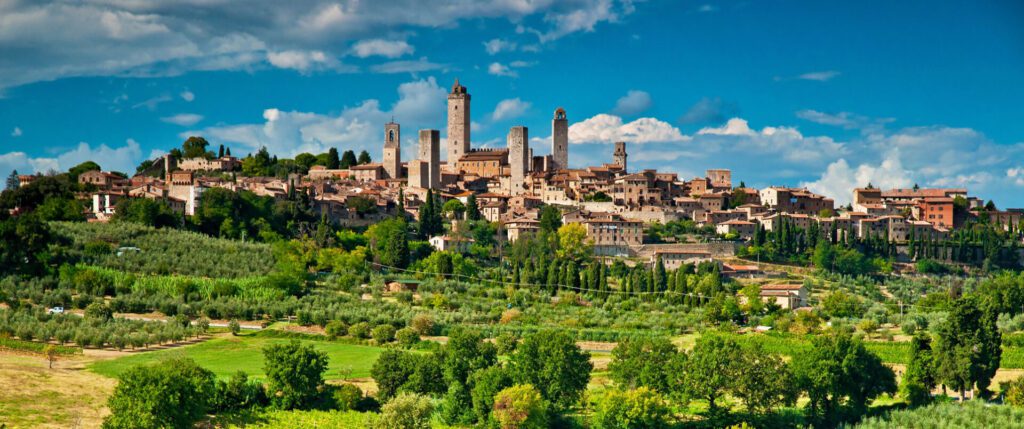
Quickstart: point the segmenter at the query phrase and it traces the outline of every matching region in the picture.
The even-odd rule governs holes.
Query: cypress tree
[[[475,194],[471,194],[467,200],[467,206],[466,213],[467,219],[472,221],[476,221],[481,219],[481,215]]]

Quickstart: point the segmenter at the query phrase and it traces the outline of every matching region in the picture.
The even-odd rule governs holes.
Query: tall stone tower
[[[552,170],[556,171],[562,169],[568,168],[568,124],[565,110],[560,107],[555,110],[552,122],[552,146],[551,150],[553,166]]]
[[[511,128],[507,138],[507,143],[509,151],[510,179],[511,195],[518,195],[522,194],[526,191],[525,182],[526,174],[529,169],[530,155],[528,132],[527,127],[521,126],[516,126]]]
[[[471,97],[464,86],[460,85],[457,78],[448,96],[447,161],[448,168],[454,168],[456,162],[470,150],[470,130],[471,126],[470,105]]]
[[[400,133],[400,125],[392,121],[385,124],[385,134],[383,152],[383,167],[388,178],[397,179],[401,177],[401,161],[400,148],[401,144]]]
[[[433,189],[439,189],[441,173],[440,170],[440,157],[439,153],[440,137],[439,130],[426,129],[419,131],[419,159],[427,163],[428,179],[426,187]]]
[[[615,142],[615,149],[613,155],[613,164],[620,166],[625,172],[627,168],[627,159],[626,146],[625,142]]]

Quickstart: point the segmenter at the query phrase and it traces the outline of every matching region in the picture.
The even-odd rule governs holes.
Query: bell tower
[[[385,125],[385,131],[383,153],[383,167],[388,178],[397,179],[401,177],[401,157],[400,153],[401,149],[400,129],[400,125],[392,120]]]
[[[457,161],[464,155],[470,151],[470,126],[471,122],[470,109],[471,97],[466,88],[456,79],[448,96],[447,153],[447,166],[453,170]]]
[[[568,125],[565,110],[560,107],[555,110],[552,122],[552,146],[551,150],[553,165],[552,170],[556,171],[568,168]]]

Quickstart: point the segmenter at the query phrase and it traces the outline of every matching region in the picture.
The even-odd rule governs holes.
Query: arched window
[[[394,130],[389,130],[389,135],[388,139],[393,142],[395,139]]]

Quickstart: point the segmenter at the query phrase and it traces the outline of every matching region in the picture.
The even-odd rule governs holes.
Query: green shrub
[[[377,425],[377,429],[430,429],[430,417],[433,412],[433,405],[428,397],[421,395],[409,393],[401,393],[383,406],[381,410],[381,418]]]
[[[350,326],[348,331],[349,335],[355,338],[362,339],[366,339],[370,338],[370,324],[365,322],[360,322]]]
[[[395,338],[400,346],[408,348],[414,345],[420,341],[420,336],[414,329],[410,328],[402,328],[395,333]]]
[[[593,420],[595,429],[652,429],[664,427],[670,411],[663,398],[657,392],[646,387],[642,387],[627,391],[609,390],[598,400],[594,413]]]
[[[395,338],[396,331],[394,326],[387,324],[383,324],[374,328],[371,332],[371,337],[375,340],[377,344],[384,344],[393,341]]]
[[[350,384],[342,384],[332,389],[332,396],[335,408],[341,411],[356,410],[363,399],[363,393],[357,386]]]
[[[328,336],[332,338],[335,338],[347,335],[349,328],[347,324],[343,321],[339,320],[331,320],[325,327],[325,331]]]
[[[516,385],[502,390],[495,395],[492,416],[494,420],[501,429],[544,429],[548,427],[548,410],[546,402],[541,398],[541,394],[531,385]]]

